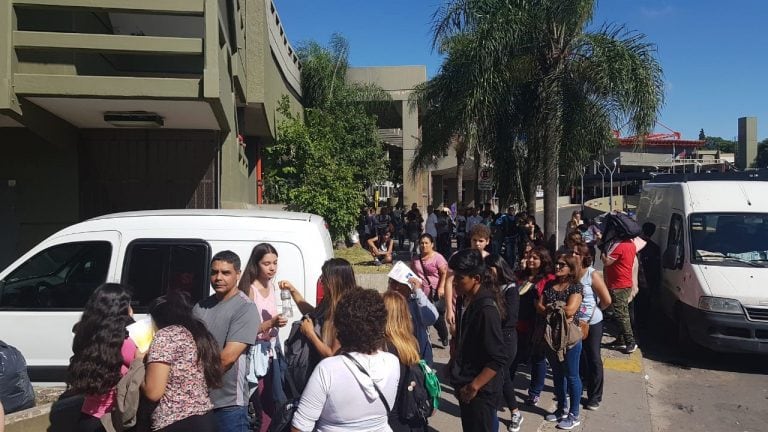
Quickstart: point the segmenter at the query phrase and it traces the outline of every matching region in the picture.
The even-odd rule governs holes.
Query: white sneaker
[[[521,428],[521,424],[523,423],[524,419],[521,413],[519,411],[517,412],[512,413],[510,426],[509,424],[508,428],[508,432],[519,432]]]

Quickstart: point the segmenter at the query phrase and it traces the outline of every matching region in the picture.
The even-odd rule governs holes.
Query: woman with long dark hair
[[[97,288],[86,303],[81,319],[74,327],[73,353],[68,370],[67,383],[69,390],[75,393],[85,395],[77,430],[84,432],[99,431],[104,430],[99,419],[114,408],[116,399],[115,387],[121,378],[128,370],[138,351],[134,342],[128,337],[126,326],[133,323],[130,290],[124,285],[113,283],[105,283]]]
[[[412,260],[411,267],[417,275],[422,281],[421,287],[428,299],[432,300],[439,313],[438,318],[434,325],[443,347],[448,347],[449,332],[445,320],[446,305],[444,300],[448,268],[448,264],[444,256],[435,250],[435,240],[430,234],[424,233],[419,238],[420,254]]]
[[[498,292],[485,264],[480,250],[466,249],[455,253],[449,261],[449,266],[454,275],[454,285],[462,301],[456,314],[456,330],[457,338],[456,351],[450,370],[450,380],[456,390],[460,409],[462,427],[465,432],[474,431],[490,432],[498,429],[497,405],[502,393],[502,370],[508,362],[501,325],[504,314],[504,304],[498,300]]]
[[[322,358],[329,357],[335,354],[339,347],[334,321],[335,314],[338,303],[345,294],[358,288],[353,268],[347,260],[340,258],[333,258],[326,261],[322,267],[320,281],[323,287],[324,293],[323,301],[316,308],[307,303],[299,291],[288,281],[279,281],[280,289],[289,290],[302,314],[309,314],[313,317],[305,317],[302,321],[301,328],[302,334],[308,338]],[[317,324],[320,328],[319,334],[314,330]]]
[[[502,320],[502,329],[508,361],[502,371],[504,375],[503,380],[503,397],[511,413],[511,422],[508,428],[509,432],[518,432],[524,419],[519,409],[515,394],[514,381],[517,366],[514,362],[518,349],[517,324],[520,301],[520,296],[516,284],[515,274],[505,259],[499,255],[490,255],[485,258],[485,262],[494,277],[494,281],[502,296],[505,308],[505,315]]]
[[[151,423],[153,430],[165,432],[213,432],[217,430],[217,423],[213,413],[213,405],[208,394],[208,389],[220,387],[222,382],[220,351],[218,344],[206,328],[203,322],[194,317],[190,300],[186,293],[177,291],[158,298],[149,305],[149,313],[158,331],[155,335],[146,357],[146,372],[142,389],[147,399],[159,403],[152,414]]]
[[[260,243],[255,246],[245,267],[238,286],[240,290],[247,294],[257,306],[261,322],[258,335],[255,344],[263,348],[257,352],[266,352],[268,365],[266,374],[258,378],[258,400],[255,406],[259,407],[261,416],[260,428],[261,432],[266,432],[269,428],[275,410],[275,406],[273,398],[272,379],[273,370],[272,361],[276,354],[275,349],[279,328],[287,325],[287,320],[277,308],[278,301],[275,295],[276,290],[273,280],[277,272],[278,262],[278,252],[270,243]]]
[[[532,345],[532,336],[537,317],[535,302],[541,294],[547,282],[554,279],[552,262],[550,254],[547,248],[538,245],[532,249],[525,258],[523,268],[516,275],[518,288],[520,296],[520,303],[517,326],[518,338],[518,349],[515,360],[510,368],[516,369],[520,363],[527,363],[531,365],[530,369],[531,377],[526,404],[531,405],[537,405],[543,390],[547,367],[546,360],[542,353],[534,352]]]
[[[549,346],[545,344],[544,348],[552,369],[554,389],[557,402],[557,407],[555,412],[546,416],[547,421],[558,422],[557,428],[569,430],[580,424],[579,414],[582,391],[582,384],[579,373],[579,365],[582,348],[582,342],[580,338],[572,346],[558,348],[564,350],[561,357]],[[555,279],[547,283],[542,294],[536,304],[536,310],[543,318],[551,313],[557,313],[558,304],[564,304],[562,309],[568,322],[574,320],[582,302],[583,287],[578,278],[579,258],[571,254],[562,254],[557,257]],[[566,332],[565,328],[553,328],[553,331]],[[567,399],[571,400],[569,405]]]

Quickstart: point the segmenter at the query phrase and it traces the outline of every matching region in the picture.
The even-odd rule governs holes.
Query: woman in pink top
[[[159,403],[151,415],[151,427],[153,431],[168,432],[216,432],[218,428],[213,412],[213,405],[209,395],[209,389],[221,387],[222,375],[219,345],[206,328],[204,323],[194,317],[188,293],[176,291],[153,300],[148,309],[157,330],[146,356],[146,372],[142,388],[144,395],[151,401]]]
[[[258,308],[261,320],[260,330],[255,343],[269,345],[269,365],[266,375],[259,377],[258,390],[258,397],[250,398],[254,405],[261,408],[261,432],[266,432],[269,428],[275,407],[272,395],[272,359],[274,355],[274,346],[277,341],[278,329],[287,324],[287,319],[278,311],[275,293],[276,289],[272,281],[277,272],[278,254],[275,248],[269,243],[260,243],[254,247],[239,283],[239,288],[244,292],[254,301]]]
[[[419,238],[419,242],[421,253],[419,256],[413,259],[411,267],[417,275],[422,281],[421,287],[429,299],[433,300],[438,311],[439,315],[437,320],[434,325],[437,331],[443,347],[447,347],[449,335],[447,326],[444,318],[445,314],[445,303],[444,299],[446,279],[448,271],[448,264],[444,257],[434,249],[435,244],[434,239],[430,234],[424,233]]]
[[[128,369],[137,352],[136,345],[127,336],[126,326],[133,322],[133,312],[130,306],[131,296],[127,288],[121,284],[106,283],[97,288],[86,303],[81,319],[74,327],[73,353],[68,370],[67,383],[70,391],[85,395],[77,431],[87,432],[104,431],[100,418],[114,409],[116,394],[115,386]]]

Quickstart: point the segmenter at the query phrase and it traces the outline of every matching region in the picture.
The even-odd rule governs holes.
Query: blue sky
[[[737,134],[737,118],[745,116],[758,117],[758,140],[768,137],[768,31],[763,27],[768,14],[768,0],[736,0],[731,2],[719,0],[598,0],[597,13],[592,26],[596,28],[605,22],[620,24],[643,33],[658,46],[658,56],[664,70],[666,83],[666,102],[660,117],[661,122],[682,133],[684,138],[696,139],[701,127],[707,135],[733,139]],[[342,34],[350,41],[350,61],[353,66],[407,65],[425,64],[430,77],[439,70],[442,58],[431,50],[430,18],[442,1],[435,0],[274,0],[287,34],[294,46],[307,39],[325,43],[334,31]],[[664,129],[660,124],[655,130],[663,133]]]

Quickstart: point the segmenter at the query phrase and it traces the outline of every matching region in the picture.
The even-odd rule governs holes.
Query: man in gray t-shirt
[[[248,387],[246,383],[247,365],[246,354],[248,346],[255,342],[260,324],[260,319],[256,305],[242,292],[237,287],[240,271],[240,259],[233,251],[223,251],[214,256],[211,263],[211,284],[215,294],[199,302],[194,308],[194,315],[204,322],[207,328],[221,346],[221,362],[224,373],[221,388],[210,389],[210,395],[219,427],[220,432],[247,432],[249,427],[247,414],[248,396]]]

